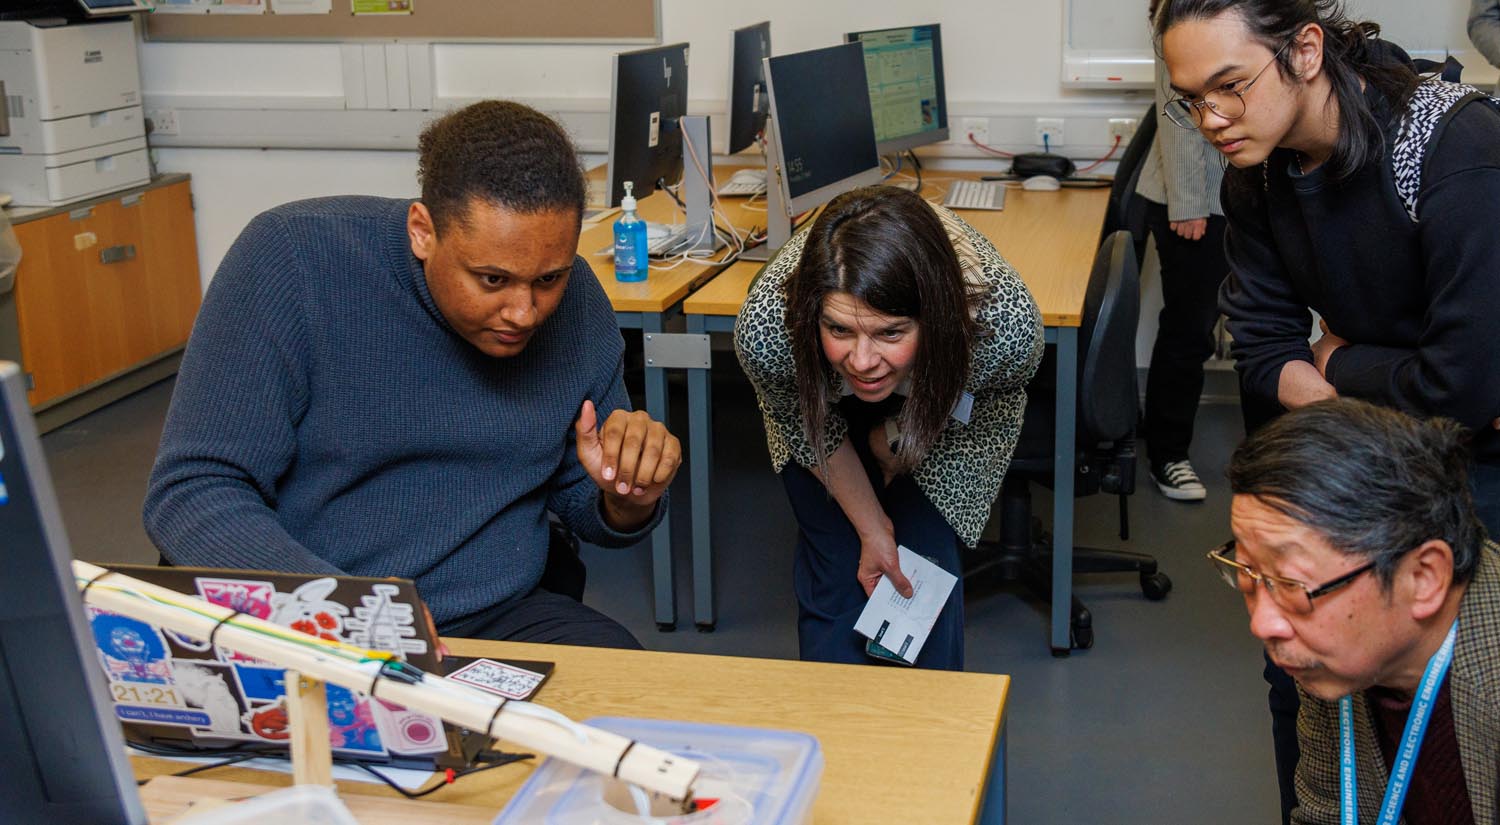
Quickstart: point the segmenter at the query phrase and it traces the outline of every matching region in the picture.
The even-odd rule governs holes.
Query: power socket
[[[974,141],[985,145],[989,145],[989,118],[963,118],[958,121],[956,134],[950,134],[950,139],[963,145],[970,145],[968,136],[972,135]]]
[[[1135,118],[1111,118],[1108,122],[1108,134],[1110,138],[1119,138],[1122,143],[1127,142],[1132,138],[1138,127],[1139,121]]]
[[[1064,144],[1064,121],[1060,118],[1036,118],[1036,144],[1053,150]]]
[[[177,118],[175,109],[169,108],[155,108],[146,110],[145,117],[151,122],[151,133],[167,136],[179,135]]]

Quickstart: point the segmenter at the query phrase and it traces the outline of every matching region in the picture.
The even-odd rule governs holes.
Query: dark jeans
[[[1181,237],[1170,228],[1166,206],[1148,202],[1147,223],[1160,257],[1163,305],[1147,378],[1145,405],[1146,438],[1152,465],[1187,459],[1195,417],[1204,382],[1204,362],[1212,355],[1214,347],[1213,330],[1219,316],[1217,302],[1219,288],[1228,272],[1224,249],[1225,218],[1210,215],[1204,236],[1195,242]]]
[[[603,614],[571,598],[537,588],[525,596],[510,600],[487,610],[445,623],[439,627],[440,635],[464,638],[631,649],[642,649],[642,645],[628,630]]]
[[[802,660],[857,664],[875,661],[865,654],[866,639],[853,628],[868,599],[856,576],[862,546],[854,527],[823,484],[811,472],[792,461],[780,473],[800,529],[795,553],[793,581],[799,609],[798,631]],[[894,526],[896,542],[918,554],[934,559],[941,568],[960,577],[916,660],[916,667],[962,671],[964,642],[963,593],[960,541],[952,528],[909,476],[897,476],[888,488],[868,452],[866,427],[851,419],[850,439],[861,457],[881,505]]]

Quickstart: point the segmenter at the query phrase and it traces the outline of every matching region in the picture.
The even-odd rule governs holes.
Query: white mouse
[[[1035,175],[1022,180],[1022,189],[1033,191],[1058,191],[1061,187],[1060,181],[1055,177],[1047,175]]]

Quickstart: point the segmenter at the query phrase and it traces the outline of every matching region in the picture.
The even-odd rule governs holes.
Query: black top
[[[1247,390],[1275,400],[1280,369],[1289,360],[1313,361],[1307,340],[1311,324],[1309,309],[1318,311],[1333,332],[1352,343],[1333,353],[1326,375],[1341,396],[1354,396],[1421,415],[1444,415],[1476,430],[1475,457],[1487,463],[1500,463],[1500,433],[1489,425],[1500,413],[1500,345],[1494,336],[1500,301],[1500,113],[1488,102],[1469,103],[1454,116],[1426,156],[1425,183],[1419,194],[1417,221],[1411,220],[1395,187],[1391,151],[1400,114],[1371,88],[1368,94],[1378,116],[1388,123],[1384,149],[1370,163],[1342,181],[1331,181],[1322,168],[1300,175],[1294,151],[1278,148],[1261,167],[1228,170],[1222,197],[1229,226],[1225,248],[1232,272],[1221,293],[1220,306],[1228,317],[1238,367]]]

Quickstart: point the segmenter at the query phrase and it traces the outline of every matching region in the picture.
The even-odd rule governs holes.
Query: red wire
[[[1119,147],[1121,142],[1121,137],[1117,134],[1110,149],[1106,155],[1089,165],[1078,170],[1078,174],[1088,172],[1098,167],[1112,158]],[[983,151],[1002,157],[1013,158],[1013,153],[1002,151],[979,142],[971,133],[967,134],[968,141]]]
[[[1079,170],[1078,173],[1086,173],[1098,167],[1112,158],[1121,143],[1121,136],[1117,135],[1114,138],[1114,142],[1108,153],[1102,158]]]
[[[970,142],[983,151],[1002,157],[1010,158],[1014,157],[1014,154],[993,148],[985,144],[981,143],[974,137],[972,133],[967,133],[967,137]]]

